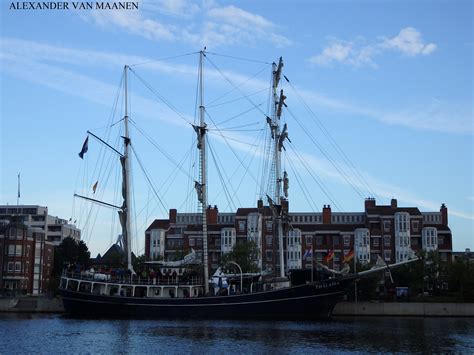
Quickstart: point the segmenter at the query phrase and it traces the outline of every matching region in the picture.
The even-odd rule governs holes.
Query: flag
[[[344,256],[344,260],[342,261],[346,262],[351,261],[349,260],[353,259],[354,255],[354,249],[352,249]]]
[[[307,249],[303,256],[303,260],[304,259],[308,257],[312,257],[312,251],[311,249]]]
[[[96,182],[93,186],[92,188],[93,190],[93,194],[95,194],[97,188],[98,182],[97,180]]]
[[[84,154],[88,151],[88,136],[87,136],[84,142],[81,150],[78,154],[81,159],[83,159]]]
[[[334,255],[334,251],[332,248],[331,251],[330,249],[324,259],[325,262],[328,262],[333,259]]]

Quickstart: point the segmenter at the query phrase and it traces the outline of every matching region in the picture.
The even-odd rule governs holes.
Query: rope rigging
[[[371,196],[377,197],[377,194],[373,190],[367,181],[360,172],[351,160],[326,128],[323,123],[306,102],[302,96],[296,89],[289,80],[286,76],[283,76],[292,89],[311,117],[323,134],[328,140],[335,150],[341,157],[346,164],[352,171],[359,181],[367,190]]]

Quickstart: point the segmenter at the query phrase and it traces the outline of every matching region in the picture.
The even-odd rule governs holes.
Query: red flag
[[[330,249],[324,259],[325,262],[328,262],[333,259],[334,255],[334,251],[332,248],[331,251]]]
[[[354,254],[354,249],[351,249],[344,257],[344,262],[347,262],[351,260],[352,258],[353,260]]]

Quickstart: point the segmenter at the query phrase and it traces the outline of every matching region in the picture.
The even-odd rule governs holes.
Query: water
[[[339,353],[395,352],[404,353],[422,352],[431,353],[453,353],[474,354],[474,318],[337,318],[330,321],[317,322],[223,321],[194,320],[190,321],[172,320],[141,321],[137,320],[80,320],[58,315],[38,315],[0,314],[0,354],[32,353],[49,354],[104,353],[127,354],[211,353],[215,354],[230,353],[234,354],[247,353]]]

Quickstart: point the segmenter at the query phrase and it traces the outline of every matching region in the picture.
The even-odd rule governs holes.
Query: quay
[[[408,302],[342,302],[337,304],[332,314],[334,316],[395,316],[408,317],[412,316],[417,317],[474,317],[474,303],[452,303]]]
[[[342,302],[337,304],[332,314],[334,317],[347,316],[415,317],[474,317],[474,303],[454,303],[388,302]],[[24,296],[26,297],[8,298],[0,298],[0,313],[4,312],[15,313],[64,313],[64,309],[61,298],[57,297],[53,298],[37,296]]]

